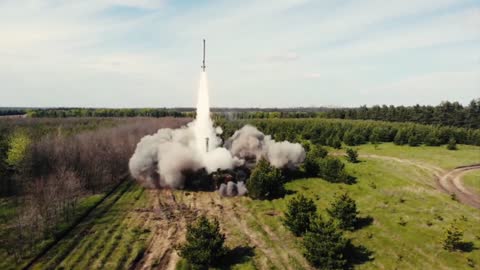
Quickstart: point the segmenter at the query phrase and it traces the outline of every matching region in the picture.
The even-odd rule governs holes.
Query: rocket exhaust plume
[[[275,142],[270,136],[266,136],[254,127],[248,125],[236,131],[232,137],[228,139],[222,148],[222,139],[218,136],[224,131],[219,127],[214,127],[210,114],[210,105],[207,76],[205,62],[205,41],[204,39],[202,70],[200,77],[197,99],[196,119],[180,129],[160,129],[156,134],[144,136],[137,145],[136,149],[129,162],[130,174],[145,187],[156,188],[183,188],[189,179],[185,179],[186,173],[204,170],[209,174],[221,170],[228,170],[244,165],[247,160],[257,162],[260,158],[264,158],[277,168],[285,167],[294,168],[301,164],[305,157],[305,152],[301,144],[286,142]],[[244,182],[235,183],[231,181],[220,186],[219,193],[223,196],[230,196],[243,195],[247,193]]]

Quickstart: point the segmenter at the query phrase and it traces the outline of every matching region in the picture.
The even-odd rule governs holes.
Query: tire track
[[[480,164],[471,165],[458,167],[450,171],[439,178],[440,185],[444,186],[451,194],[455,194],[456,198],[462,203],[467,204],[476,208],[480,209],[480,195],[475,193],[471,191],[463,185],[462,178],[467,172],[480,169]]]
[[[149,194],[151,198],[150,210],[152,214],[149,218],[151,221],[151,225],[153,233],[147,248],[142,257],[129,267],[129,269],[174,269],[179,259],[174,248],[183,241],[185,234],[187,224],[193,221],[197,217],[197,212],[181,202],[179,203],[173,191],[169,190],[151,190]]]
[[[463,185],[461,179],[466,172],[473,170],[480,170],[480,164],[460,166],[452,170],[448,171],[433,165],[413,160],[404,159],[388,156],[374,155],[366,154],[359,157],[387,160],[393,161],[418,167],[431,173],[434,175],[435,183],[436,187],[441,191],[451,195],[453,194],[458,201],[464,204],[480,209],[480,195],[473,192]]]
[[[301,254],[297,250],[287,246],[281,241],[282,237],[278,235],[269,227],[261,222],[257,217],[253,215],[244,207],[236,202],[236,198],[221,198],[217,193],[209,192],[210,193],[203,192],[198,193],[197,204],[199,208],[210,216],[216,217],[222,224],[222,229],[231,234],[235,230],[241,233],[244,238],[248,239],[248,243],[254,245],[257,251],[260,252],[264,259],[261,269],[270,269],[272,265],[277,269],[297,269],[292,266],[291,260],[294,260],[295,264],[301,265],[302,269],[311,269],[311,268]],[[252,225],[258,228],[251,228]]]

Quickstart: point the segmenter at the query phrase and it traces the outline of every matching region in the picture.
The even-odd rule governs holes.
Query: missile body
[[[203,39],[203,60],[201,68],[203,69],[203,72],[205,72],[206,65],[205,64],[205,39]]]

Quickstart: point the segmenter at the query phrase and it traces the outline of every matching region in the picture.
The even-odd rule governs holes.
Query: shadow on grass
[[[253,258],[255,254],[254,252],[254,248],[249,246],[240,246],[229,250],[222,260],[218,266],[219,269],[231,269],[231,267],[237,264],[240,264],[245,263],[249,261]]]
[[[472,252],[474,250],[478,250],[478,248],[474,246],[474,243],[472,242],[462,242],[458,244],[457,248],[459,251],[466,252]]]
[[[365,216],[367,217],[358,217],[355,226],[355,230],[358,230],[368,226],[372,224],[374,220],[374,218],[370,216]]]
[[[357,246],[350,243],[347,250],[346,258],[348,262],[349,269],[353,269],[355,265],[360,265],[373,260],[374,259],[373,254],[373,252],[369,250],[364,246],[360,245]]]

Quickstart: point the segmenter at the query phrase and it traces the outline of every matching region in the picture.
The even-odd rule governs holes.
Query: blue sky
[[[207,63],[212,105],[242,107],[351,106],[382,104],[437,104],[444,100],[456,100],[465,104],[474,98],[480,97],[480,0],[406,0],[402,1],[352,0],[323,1],[319,0],[229,1],[109,0],[0,0],[0,106],[152,107],[194,106],[201,62],[202,39],[207,38]]]

